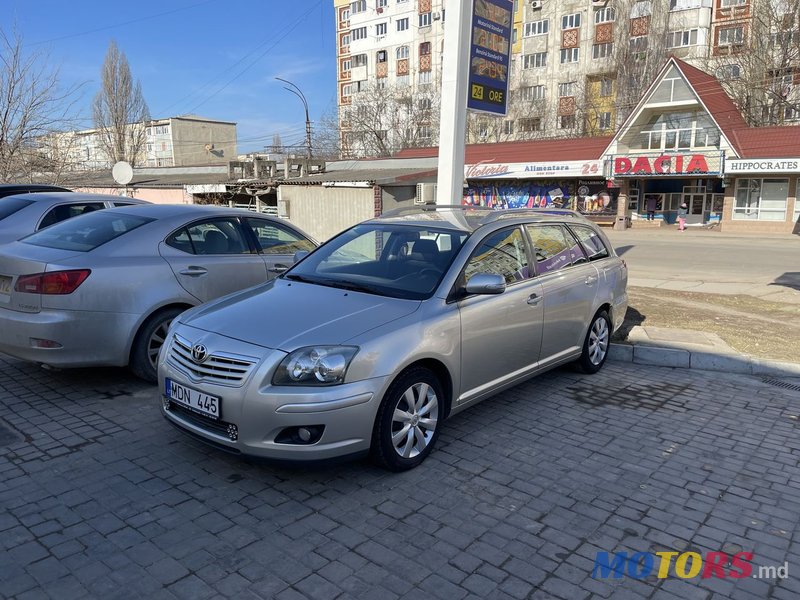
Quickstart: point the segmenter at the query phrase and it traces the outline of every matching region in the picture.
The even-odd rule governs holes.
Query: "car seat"
[[[217,230],[208,230],[204,236],[204,244],[203,246],[205,254],[224,254],[228,252],[228,240],[222,232]]]

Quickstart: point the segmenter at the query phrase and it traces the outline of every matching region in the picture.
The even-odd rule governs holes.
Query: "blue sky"
[[[274,133],[279,133],[284,144],[304,144],[305,117],[301,100],[285,90],[275,76],[293,81],[308,99],[310,118],[315,123],[336,105],[335,21],[332,0],[137,0],[133,2],[109,2],[105,0],[0,0],[0,26],[7,31],[15,27],[29,50],[46,50],[51,64],[59,68],[63,85],[81,84],[76,110],[84,126],[91,127],[91,102],[99,87],[100,69],[110,41],[115,40],[128,59],[134,76],[139,79],[153,118],[192,113],[237,123],[238,152],[256,151],[271,143]]]

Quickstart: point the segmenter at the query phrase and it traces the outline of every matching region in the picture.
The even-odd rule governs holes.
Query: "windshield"
[[[17,212],[28,205],[32,204],[32,201],[14,197],[9,197],[0,201],[0,221]]]
[[[391,224],[365,223],[356,226],[324,244],[283,276],[287,279],[398,298],[420,300],[431,297],[469,234],[461,231]]]
[[[98,211],[79,216],[50,226],[22,239],[26,243],[51,248],[83,252],[87,252],[137,228],[153,219],[136,216],[109,211]]]

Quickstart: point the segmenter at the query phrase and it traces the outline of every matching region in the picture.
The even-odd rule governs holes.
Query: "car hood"
[[[390,298],[318,285],[277,279],[268,284],[231,295],[198,307],[181,316],[180,322],[191,327],[222,335],[260,346],[289,352],[303,346],[322,344],[340,344],[369,330],[410,314],[419,308],[421,301]]]

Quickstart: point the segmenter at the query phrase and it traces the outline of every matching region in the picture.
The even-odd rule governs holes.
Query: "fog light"
[[[307,443],[311,440],[312,434],[309,429],[305,427],[298,428],[298,436],[300,440]]]
[[[319,441],[324,431],[324,425],[310,425],[306,426],[302,426],[288,427],[282,430],[275,438],[275,443],[298,445],[308,445],[313,444]]]
[[[37,338],[30,338],[30,343],[31,347],[38,348],[48,348],[46,349],[62,348],[62,344],[56,341],[52,340]]]

